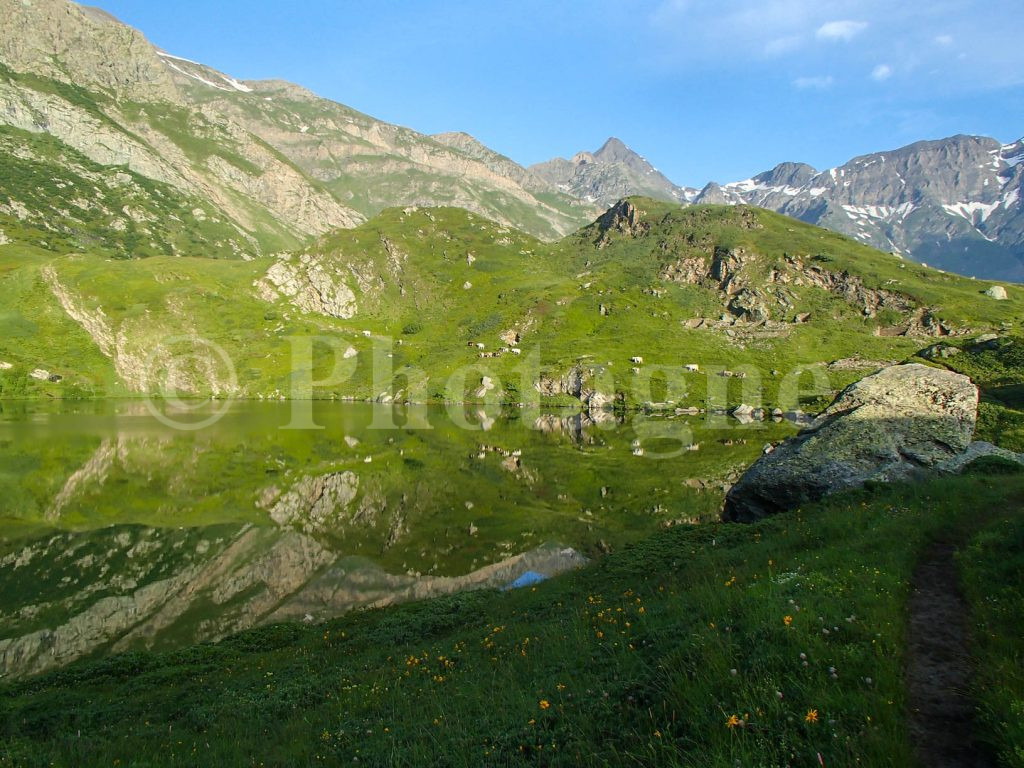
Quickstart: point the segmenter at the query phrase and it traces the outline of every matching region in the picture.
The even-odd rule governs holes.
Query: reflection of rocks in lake
[[[525,573],[532,572],[548,577],[579,567],[586,562],[586,558],[574,549],[547,545],[484,567],[463,576],[451,577],[420,577],[390,574],[368,562],[355,558],[340,560],[331,568],[326,570],[299,592],[293,595],[264,620],[270,622],[298,618],[309,614],[318,620],[324,620],[354,606],[380,607],[408,600],[418,600],[466,590],[507,586]]]
[[[259,505],[263,508],[269,507],[270,517],[279,525],[292,526],[309,531],[323,530],[326,526],[337,524],[340,514],[355,500],[359,487],[359,477],[352,472],[347,471],[317,476],[309,476],[299,479],[288,491],[273,499],[272,491],[266,489],[261,495]]]
[[[589,413],[575,413],[568,415],[545,413],[536,418],[533,428],[545,434],[563,434],[569,437],[574,443],[592,443],[594,438],[585,431],[596,423],[604,423],[610,420],[614,421],[615,417],[613,413],[606,411],[596,411]]]
[[[89,459],[79,468],[70,474],[60,492],[56,495],[45,513],[45,518],[50,521],[58,519],[64,511],[89,490],[104,485],[115,467],[129,474],[144,475],[151,472],[154,467],[188,469],[193,467],[197,457],[194,452],[190,463],[181,464],[179,457],[173,454],[173,441],[168,437],[136,436],[118,435],[103,440]],[[180,472],[176,476],[177,483],[183,483],[187,473]]]
[[[270,518],[279,525],[314,535],[325,534],[336,540],[344,540],[348,533],[358,530],[377,529],[379,525],[387,528],[387,534],[380,548],[384,551],[390,550],[409,530],[408,519],[410,511],[418,513],[434,499],[431,491],[421,483],[417,484],[413,495],[422,503],[410,503],[410,493],[402,493],[400,497],[389,502],[381,485],[381,477],[370,475],[363,481],[351,471],[315,476],[305,476],[296,481],[285,493],[276,486],[267,487],[257,493],[256,507],[269,511]]]
[[[551,411],[532,428],[539,411],[520,410],[496,421],[490,431],[404,428],[382,433],[371,426],[380,414],[378,406],[317,404],[324,430],[281,433],[277,428],[289,423],[291,405],[240,403],[208,432],[186,433],[158,425],[142,403],[120,404],[61,405],[72,413],[50,413],[54,406],[7,406],[0,423],[0,464],[27,493],[12,497],[4,511],[17,522],[1,530],[0,670],[19,674],[114,650],[147,647],[159,649],[220,636],[276,615],[321,616],[345,610],[344,599],[358,606],[502,580],[477,568],[498,561],[515,564],[514,556],[544,540],[615,548],[656,528],[667,517],[716,508],[724,468],[747,466],[766,442],[789,434],[769,424],[746,444],[718,442],[745,433],[692,426],[700,452],[687,452],[663,466],[676,481],[666,486],[665,473],[646,463],[621,472],[635,430],[604,429],[596,420],[617,418],[610,412]],[[703,497],[682,484],[683,477],[698,477],[709,483]],[[38,489],[51,489],[40,508]],[[669,512],[650,513],[655,500]],[[47,523],[57,531],[36,533]],[[474,424],[475,406],[465,416]]]
[[[113,440],[105,439],[86,463],[80,468],[69,476],[62,489],[53,500],[45,514],[46,519],[51,521],[59,517],[64,508],[80,493],[83,488],[92,485],[102,485],[105,481],[115,458],[116,450]]]
[[[164,648],[216,639],[259,624],[314,615],[316,619],[332,618],[356,607],[379,606],[474,588],[504,586],[529,570],[549,576],[582,564],[585,559],[574,550],[548,546],[454,577],[423,577],[391,574],[361,558],[341,557],[305,534],[244,525],[240,530],[110,529],[91,534],[61,534],[36,543],[0,561],[6,579],[32,579],[36,604],[6,605],[0,617],[0,631],[9,637],[0,641],[0,676],[16,677],[43,671],[95,652],[117,652],[141,648]],[[111,576],[110,562],[128,563]],[[69,617],[56,626],[46,620],[53,616]]]

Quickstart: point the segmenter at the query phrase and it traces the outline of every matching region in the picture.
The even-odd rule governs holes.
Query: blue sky
[[[290,80],[371,115],[428,133],[462,129],[524,165],[597,147],[610,135],[619,137],[680,184],[739,180],[789,159],[827,168],[860,154],[958,133],[984,134],[1009,142],[1024,135],[1024,4],[1019,0],[905,0],[641,0],[391,1],[307,0],[286,11],[282,2],[228,0],[206,1],[98,0],[100,4],[169,52],[201,61],[242,79],[275,77]]]

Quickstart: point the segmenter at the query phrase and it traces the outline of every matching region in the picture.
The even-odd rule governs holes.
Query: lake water
[[[165,422],[196,424],[214,413],[210,406],[190,414],[127,400],[113,403],[0,403],[0,673],[9,678],[43,670],[82,657],[140,648],[165,649],[218,638],[253,625],[284,620],[320,621],[360,607],[431,596],[472,587],[505,587],[523,577],[551,576],[669,525],[694,524],[716,517],[725,487],[759,455],[765,443],[794,432],[789,424],[746,424],[721,418],[709,426],[701,417],[633,417],[596,423],[572,411],[505,412],[330,403],[301,404],[321,429],[281,429],[297,422],[290,403],[220,403],[221,418],[203,429],[179,429]]]

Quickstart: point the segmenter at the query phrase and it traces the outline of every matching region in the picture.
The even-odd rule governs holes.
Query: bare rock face
[[[758,206],[846,234],[867,245],[943,268],[980,278],[1019,281],[1024,279],[1024,268],[1019,257],[1024,227],[1022,184],[1024,180],[1024,139],[1005,146],[995,139],[961,135],[935,141],[922,141],[896,150],[857,157],[842,166],[819,172],[803,164],[785,163],[747,180],[721,185],[711,183],[695,198],[694,203],[739,204]]]
[[[869,481],[891,482],[907,479],[922,470],[938,469],[967,450],[971,443],[977,417],[978,389],[966,376],[918,364],[890,366],[848,387],[809,427],[757,461],[728,493],[723,514],[725,520],[748,522],[810,502],[842,490],[860,487]]]
[[[268,270],[264,277],[256,281],[255,286],[261,297],[269,301],[274,301],[283,296],[305,313],[321,314],[344,319],[349,319],[355,316],[357,309],[355,294],[344,281],[344,276],[339,270],[331,268],[303,253],[296,264],[286,258],[275,262]]]
[[[0,0],[0,7],[5,27],[18,33],[0,35],[0,60],[16,71],[30,72],[63,82],[110,92],[138,100],[180,102],[180,93],[167,69],[141,33],[116,21],[112,16],[62,0]]]

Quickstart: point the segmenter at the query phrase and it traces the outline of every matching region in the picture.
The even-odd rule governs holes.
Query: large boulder
[[[815,500],[841,490],[859,487],[869,481],[896,481],[910,478],[923,470],[936,469],[963,453],[971,443],[977,416],[978,390],[967,376],[918,364],[890,366],[848,387],[811,425],[757,461],[728,493],[722,517],[727,520],[747,522]]]
[[[996,300],[1007,300],[1008,298],[1007,292],[1005,288],[996,284],[985,291],[986,295]]]

